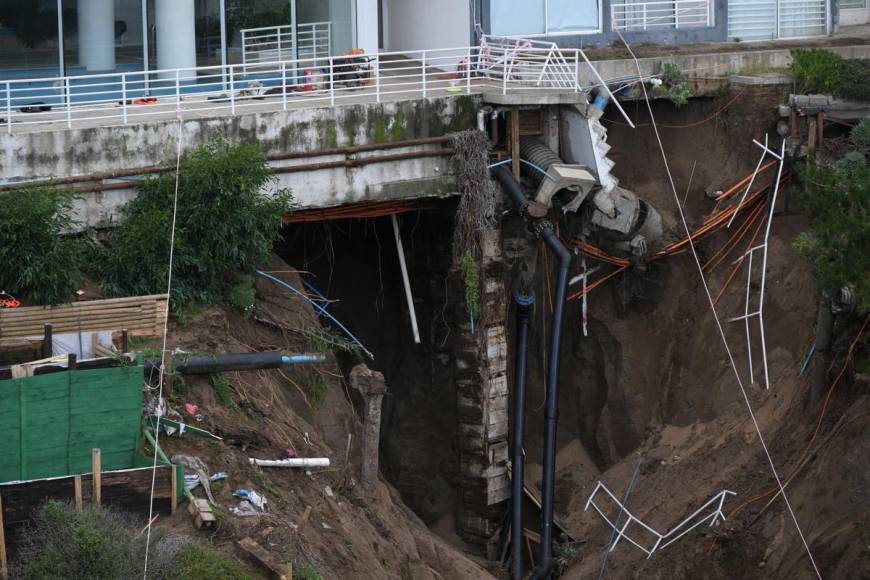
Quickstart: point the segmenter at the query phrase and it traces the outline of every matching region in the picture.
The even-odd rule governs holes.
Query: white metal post
[[[426,61],[426,52],[425,49],[422,53],[422,59],[421,57],[422,67],[421,66],[422,74],[422,97],[425,99],[427,96],[427,89],[426,66],[427,66]]]
[[[379,103],[381,100],[380,92],[381,94],[380,79],[380,60],[379,55],[375,55],[375,65],[376,87],[376,101]]]
[[[402,240],[396,215],[391,213],[391,219],[397,248],[406,300],[407,302],[415,343],[420,344],[420,338],[416,315],[404,253]]]
[[[225,0],[219,0],[220,22],[221,46],[221,60],[222,82],[224,91],[226,87],[227,46],[227,37],[226,14]]]
[[[329,58],[329,72],[330,94],[330,100],[331,106],[335,106],[335,94],[334,71],[334,59],[331,55]]]
[[[643,30],[646,31],[647,29],[647,6],[644,2],[643,7],[642,13],[643,17]]]
[[[57,20],[58,38],[59,76],[65,76],[65,60],[64,47],[65,43],[64,38],[63,15],[63,4],[62,0],[57,0]]]
[[[234,82],[234,67],[231,65],[229,68],[229,87],[231,106],[231,113],[235,116],[235,105]]]
[[[148,77],[149,63],[149,40],[148,21],[147,0],[142,0],[141,12],[143,45],[143,72],[144,92],[147,96],[149,85]]]
[[[123,123],[126,125],[128,122],[127,96],[126,73],[122,73],[121,77],[122,87],[122,101]]]
[[[579,92],[580,88],[579,71],[579,52],[575,51],[575,69],[574,74],[575,88],[575,92]]]
[[[282,107],[285,112],[287,109],[287,87],[286,66],[286,62],[282,61],[281,65],[282,81]]]
[[[7,130],[10,135],[12,132],[12,118],[11,95],[11,83],[7,81],[6,84],[6,118]]]
[[[466,90],[467,94],[471,94],[471,47],[467,48],[466,63]]]
[[[175,85],[176,107],[176,112],[179,113],[180,111],[180,70],[176,68],[175,75]]]
[[[69,77],[64,77],[65,95],[66,104],[67,122],[68,128],[71,128],[72,124],[71,110],[71,106],[70,81]]]

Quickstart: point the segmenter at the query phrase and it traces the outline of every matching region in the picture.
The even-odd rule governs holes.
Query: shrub
[[[227,304],[237,310],[247,318],[252,314],[255,302],[256,293],[254,286],[254,281],[252,275],[242,274],[236,276],[234,281],[228,288],[225,294],[224,299]]]
[[[171,576],[172,580],[211,580],[215,579],[226,580],[249,580],[253,578],[247,574],[241,565],[216,552],[206,550],[194,543],[189,542],[182,547],[177,568]]]
[[[25,579],[44,580],[59,578],[99,578],[109,580],[142,577],[144,567],[145,535],[136,535],[142,524],[135,525],[129,516],[113,510],[90,505],[80,512],[68,504],[52,501],[45,504],[39,512],[34,522],[25,533],[19,554],[19,576]],[[152,535],[152,554],[156,553],[156,541]]]
[[[802,201],[811,218],[811,231],[803,234],[797,239],[795,245],[813,264],[819,286],[823,290],[837,290],[848,285],[854,290],[860,311],[870,311],[870,168],[866,163],[864,153],[851,152],[833,167],[809,165],[801,170],[800,175],[805,187]]]
[[[661,76],[662,84],[654,88],[654,93],[660,96],[667,98],[673,102],[675,106],[680,107],[686,104],[692,93],[692,87],[688,80],[688,76],[674,63],[663,63]]]
[[[849,59],[843,61],[840,71],[840,75],[835,92],[835,94],[841,98],[865,102],[870,101],[870,59]]]
[[[263,194],[265,187],[274,184],[274,178],[259,146],[255,144],[234,146],[223,140],[215,140],[192,151],[184,157],[179,170],[178,200],[171,303],[176,313],[193,304],[210,305],[220,300],[228,283],[240,272],[250,274],[268,259],[273,243],[281,236],[282,214],[291,207],[292,198],[288,190],[278,189],[269,196]],[[136,197],[123,208],[120,224],[109,234],[109,247],[102,249],[100,258],[96,262],[105,292],[111,295],[134,295],[164,292],[167,284],[173,204],[175,189],[175,171],[144,181]]]
[[[797,79],[800,92],[812,93],[832,94],[839,83],[843,60],[839,55],[823,49],[815,48],[811,49],[791,49],[792,62],[790,68],[790,72]]]
[[[850,132],[850,141],[855,148],[860,151],[865,151],[870,149],[870,118],[863,118]]]
[[[42,188],[16,190],[0,193],[0,278],[0,290],[5,290],[36,305],[58,304],[68,301],[80,286],[81,280],[77,269],[81,246],[77,240],[65,237],[73,226],[72,209],[74,198],[71,194],[55,190]]]

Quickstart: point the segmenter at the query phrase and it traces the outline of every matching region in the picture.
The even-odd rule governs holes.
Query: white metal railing
[[[255,67],[243,64],[178,69],[9,80],[0,80],[0,127],[10,134],[50,129],[128,124],[153,120],[242,114],[250,111],[263,112],[293,108],[328,106],[486,92],[517,93],[532,91],[579,92],[605,83],[581,50],[538,46],[532,43],[518,51],[490,46],[452,48],[352,56],[334,56],[258,63]]]
[[[665,548],[702,524],[706,523],[711,527],[719,521],[725,521],[723,510],[724,502],[728,496],[737,494],[728,490],[724,490],[715,495],[694,512],[664,534],[660,533],[633,515],[607,487],[600,480],[588,498],[584,511],[592,506],[614,532],[615,536],[609,547],[608,551],[612,552],[620,540],[624,538],[645,553],[649,559],[658,550]],[[605,512],[594,500],[598,491],[603,491],[618,509],[618,516],[614,522],[606,516]],[[652,542],[634,539],[626,533],[631,523],[636,523],[641,529],[639,534],[648,537]],[[624,523],[621,522],[624,515]]]
[[[708,27],[713,26],[712,4],[711,0],[674,0],[672,1],[633,2],[611,4],[611,14],[612,30],[617,31],[637,31],[666,28],[677,29]]]
[[[330,56],[331,36],[331,22],[316,22],[296,25],[295,51],[294,55],[294,35],[292,25],[279,26],[245,29],[241,29],[242,54],[243,64],[247,65],[277,62],[298,59],[311,59],[324,58]]]

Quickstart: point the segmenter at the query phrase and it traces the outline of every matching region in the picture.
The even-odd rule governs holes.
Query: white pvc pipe
[[[421,343],[420,337],[410,284],[400,232],[396,215],[392,213],[391,217],[401,270],[406,298],[409,310],[414,338],[416,345]]]
[[[79,62],[88,72],[99,71],[111,71],[115,69],[115,23],[114,0],[79,0],[77,7],[78,27]]]
[[[251,458],[249,460],[251,464],[263,467],[330,467],[330,462],[329,458],[292,458],[280,460],[267,460]]]
[[[194,0],[156,0],[155,15],[156,32],[157,64],[159,69],[192,69],[196,67],[195,21],[195,9]],[[178,76],[182,79],[196,78],[195,70],[182,70]],[[176,71],[170,70],[159,74],[161,79],[175,79]]]

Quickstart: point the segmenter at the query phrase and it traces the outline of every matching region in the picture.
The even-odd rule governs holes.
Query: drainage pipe
[[[264,467],[330,467],[330,458],[291,458],[279,460],[269,460],[249,458],[249,462],[253,465]]]
[[[555,233],[552,224],[545,220],[538,220],[535,224],[535,231],[558,259],[558,268],[554,309],[551,328],[550,357],[548,369],[545,414],[544,453],[541,511],[541,555],[537,566],[530,577],[534,580],[546,577],[553,563],[553,532],[556,430],[558,418],[559,371],[563,319],[572,255]],[[508,195],[522,212],[528,204],[528,200],[523,190],[512,174],[502,166],[493,168],[492,172]]]
[[[528,334],[531,310],[535,300],[534,294],[524,295],[518,291],[515,296],[517,329],[515,378],[514,383],[514,416],[513,439],[512,483],[512,573],[515,580],[523,578],[522,544],[523,530],[523,517],[522,508],[524,492],[524,446],[525,401]]]
[[[182,355],[174,355],[174,370],[180,374],[191,375],[209,374],[221,372],[281,368],[289,365],[325,362],[326,356],[317,354],[307,354],[289,355],[278,352],[261,352],[255,353],[221,354],[210,356],[193,356],[186,358]],[[150,368],[159,369],[159,361],[146,361],[146,373]]]

